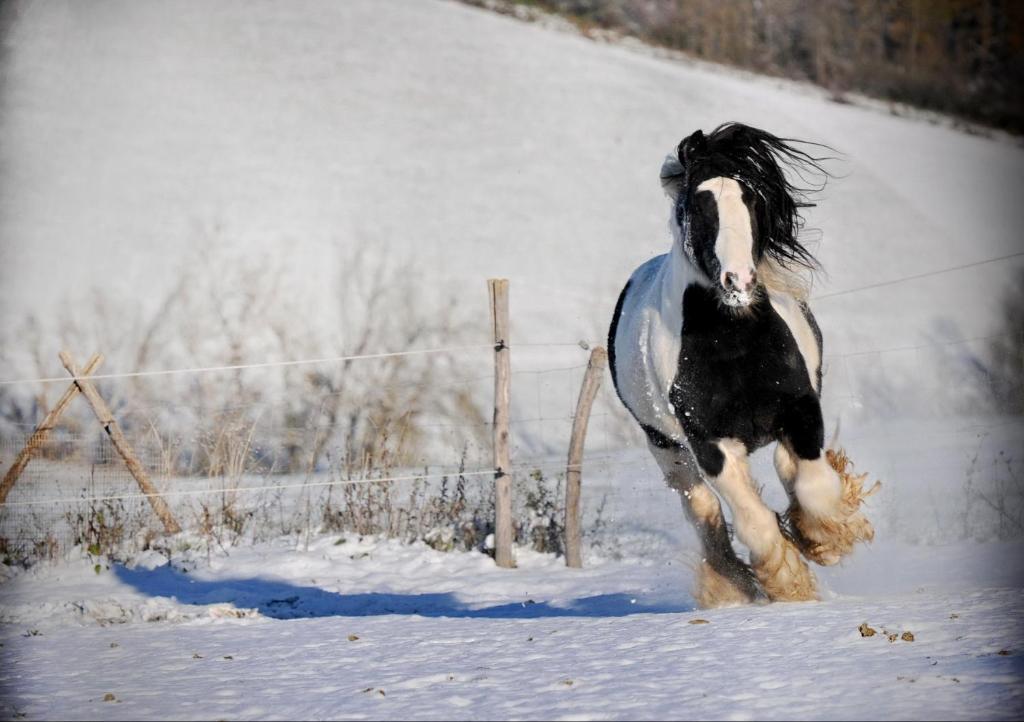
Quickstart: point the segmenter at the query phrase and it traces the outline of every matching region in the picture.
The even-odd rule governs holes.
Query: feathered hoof
[[[752,568],[758,580],[771,601],[810,601],[817,600],[817,583],[815,578],[796,545],[788,539],[782,538],[770,554],[762,558],[752,559]]]
[[[787,513],[793,538],[806,558],[820,565],[827,566],[833,565],[852,552],[856,543],[872,541],[874,537],[873,526],[860,510],[862,502],[877,491],[881,485],[878,481],[866,492],[863,487],[868,474],[855,475],[851,473],[852,463],[842,449],[836,450],[830,449],[825,452],[828,463],[837,473],[841,482],[841,497],[833,513],[828,516],[816,516],[795,504]]]
[[[764,593],[758,586],[748,569],[747,574],[750,578],[739,583],[712,568],[708,562],[702,561],[696,570],[696,588],[694,592],[694,598],[700,608],[705,609],[740,606],[752,603],[769,601]]]

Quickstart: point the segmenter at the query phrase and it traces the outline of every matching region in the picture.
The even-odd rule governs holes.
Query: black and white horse
[[[618,395],[645,432],[651,450],[670,485],[682,494],[685,511],[696,527],[703,546],[696,598],[704,607],[761,600],[804,600],[816,597],[816,582],[802,555],[820,564],[833,564],[874,531],[860,510],[862,477],[852,477],[824,448],[824,429],[820,405],[822,337],[806,302],[800,274],[817,264],[798,238],[807,191],[787,179],[784,168],[804,178],[809,172],[828,177],[814,157],[768,132],[731,122],[705,136],[699,129],[684,140],[662,166],[661,181],[674,206],[670,222],[674,240],[670,251],[643,264],[633,274],[620,295],[611,324],[609,342],[610,369]],[[747,454],[775,440],[775,466],[790,499],[790,510],[782,518],[764,504],[748,469]],[[749,565],[733,549],[718,494],[730,505],[737,537],[750,551]]]

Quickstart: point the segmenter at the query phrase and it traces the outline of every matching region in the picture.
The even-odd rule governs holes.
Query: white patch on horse
[[[818,459],[812,460],[798,459],[796,479],[794,485],[794,492],[802,508],[815,517],[828,518],[835,516],[840,501],[842,486],[838,475],[828,463],[823,453]]]
[[[790,295],[769,290],[769,300],[773,308],[786,325],[795,341],[802,357],[809,377],[811,387],[820,393],[818,371],[821,363],[818,342],[806,317],[798,302]]]
[[[640,421],[679,443],[684,443],[683,431],[670,402],[669,393],[677,372],[682,322],[681,296],[688,280],[685,268],[691,267],[681,259],[682,251],[674,246],[670,253],[652,259],[638,268],[631,278],[630,291],[624,300],[615,341],[616,375],[620,396]]]
[[[780,480],[783,484],[787,492],[791,497],[794,493],[793,486],[797,473],[797,457],[788,450],[783,442],[778,442],[775,449],[773,457],[774,466]]]
[[[721,439],[717,445],[725,457],[723,469],[719,475],[711,479],[712,485],[725,499],[732,510],[737,537],[757,557],[769,556],[782,540],[775,513],[765,505],[759,494],[749,469],[748,451],[743,443],[736,439]]]
[[[724,288],[731,288],[727,282],[728,274],[733,274],[735,289],[722,298],[729,306],[746,306],[750,304],[755,274],[753,255],[753,233],[749,210],[744,201],[740,184],[734,178],[716,177],[703,182],[697,188],[697,192],[710,191],[716,199],[718,215],[718,231],[714,248],[721,267],[719,282]]]

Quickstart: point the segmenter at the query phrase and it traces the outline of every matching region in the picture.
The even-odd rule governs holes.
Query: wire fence
[[[465,537],[465,546],[480,545],[492,531],[494,466],[491,447],[493,374],[489,372],[491,344],[403,353],[371,354],[324,359],[87,376],[108,402],[135,455],[187,533],[252,540],[324,529],[420,538],[445,527]],[[0,553],[13,560],[53,556],[76,546],[110,554],[140,549],[160,538],[160,526],[134,479],[83,401],[74,403],[35,453],[0,510]],[[532,347],[577,349],[581,362],[516,370],[510,427],[514,458],[513,477],[542,496],[544,509],[520,510],[520,519],[542,510],[547,524],[561,513],[553,491],[563,473],[578,391],[586,365],[582,347],[575,343]],[[591,415],[591,461],[611,467],[617,462],[606,451],[622,442],[613,435],[607,396],[604,410]],[[0,425],[0,463],[6,471],[39,422],[9,419]],[[316,366],[320,376],[353,359],[376,368],[367,376],[351,369],[327,383],[276,378],[303,366]],[[425,356],[460,356],[461,362],[441,369],[406,364],[398,374],[379,370]],[[21,381],[52,388],[56,377]],[[33,415],[40,418],[47,409],[41,404]]]
[[[816,301],[859,293],[868,290],[872,290],[884,287],[899,285],[913,281],[952,273],[964,270],[1024,257],[1024,251],[1006,255],[924,272],[917,274],[909,275],[863,285],[847,289],[843,289],[821,294],[815,294],[811,300]]]
[[[107,401],[137,456],[188,531],[223,543],[326,530],[349,530],[425,539],[441,529],[445,544],[481,545],[492,531],[493,491],[490,344],[298,360],[89,375]],[[160,532],[143,494],[84,404],[78,403],[37,451],[0,511],[0,553],[13,560],[55,556],[75,546],[109,553],[153,544]],[[1011,442],[1020,429],[1019,416],[972,413],[1006,391],[1006,381],[980,361],[1000,335],[826,354],[823,405],[827,416],[849,425],[842,441],[870,444],[888,435],[875,421],[899,416],[929,418],[946,413],[961,439],[980,435]],[[558,497],[588,343],[522,344],[524,348],[560,350],[560,360],[579,352],[579,362],[514,370],[511,422],[513,473],[520,498],[520,542],[537,536],[536,528],[557,530],[562,511]],[[592,413],[584,465],[605,493],[661,495],[657,472],[645,458],[629,454],[646,443],[605,380]],[[47,407],[39,401],[32,417],[0,420],[0,464],[6,471]],[[58,381],[71,382],[71,376],[2,381],[0,387],[41,387],[34,397],[42,400]],[[882,474],[901,474],[897,453],[881,445],[871,459]],[[938,364],[945,371],[926,383],[918,369]],[[460,362],[440,368],[423,359],[460,357]],[[353,360],[376,370],[362,376]],[[380,372],[402,362],[401,373]],[[619,489],[600,485],[615,476]]]

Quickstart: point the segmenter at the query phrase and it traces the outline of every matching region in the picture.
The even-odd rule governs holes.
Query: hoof
[[[702,561],[696,571],[696,588],[694,592],[694,598],[700,608],[705,609],[739,606],[760,602],[767,602],[768,598],[748,568],[743,579],[734,579],[717,571],[706,561]]]
[[[771,601],[812,601],[818,599],[816,579],[804,560],[798,547],[791,541],[783,537],[768,556],[752,559],[752,568],[757,578]]]
[[[873,526],[860,510],[862,502],[880,488],[880,482],[876,482],[867,492],[862,487],[869,474],[853,475],[849,468],[853,466],[843,450],[829,449],[825,452],[828,463],[838,474],[841,485],[841,495],[835,509],[828,515],[814,515],[798,505],[792,506],[787,513],[789,535],[806,558],[820,565],[827,566],[833,565],[852,552],[856,542],[870,542],[874,537]]]

